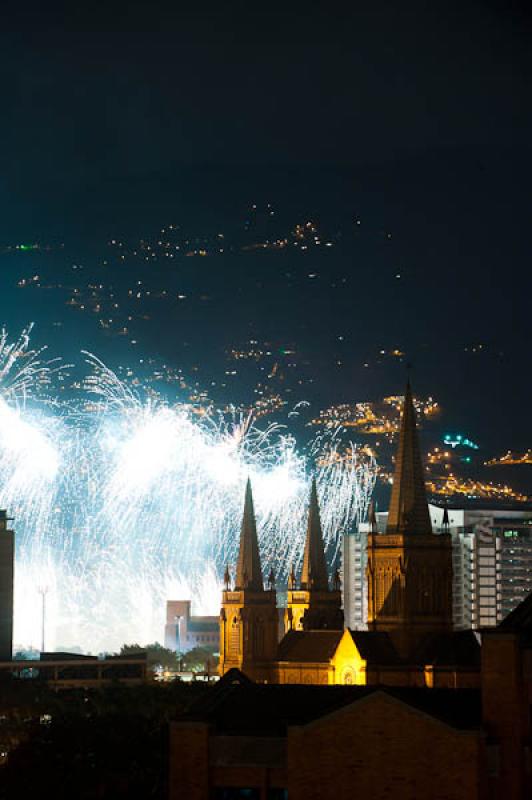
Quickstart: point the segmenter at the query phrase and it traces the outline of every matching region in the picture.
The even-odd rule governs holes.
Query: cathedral
[[[328,576],[316,484],[312,482],[304,553],[299,580],[292,569],[289,577],[286,608],[278,610],[274,575],[270,573],[266,586],[262,572],[251,487],[247,482],[238,559],[233,587],[227,569],[220,618],[220,675],[236,668],[255,682],[281,684],[343,684],[454,688],[474,688],[480,684],[480,647],[474,632],[452,630],[452,567],[451,536],[447,533],[434,534],[431,527],[411,389],[408,383],[405,396],[386,533],[379,533],[371,510],[367,548],[368,630],[350,630],[344,627],[339,573]]]

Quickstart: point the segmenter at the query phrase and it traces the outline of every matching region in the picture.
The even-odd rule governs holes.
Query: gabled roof
[[[416,425],[416,413],[411,392],[410,381],[406,387],[394,476],[387,523],[387,533],[401,533],[424,534],[431,533],[432,529],[426,496],[425,481]]]
[[[300,584],[302,589],[306,590],[327,591],[329,586],[326,562],[317,493],[316,482],[314,478],[312,482],[304,556]]]
[[[290,631],[284,636],[279,645],[277,657],[278,661],[319,663],[328,663],[335,653],[344,632],[340,630],[336,631],[326,630],[312,630],[310,631]]]
[[[350,630],[350,633],[357,648],[362,658],[367,661],[369,666],[376,665],[381,666],[396,665],[402,662],[393,645],[388,633],[377,631],[364,631]]]
[[[192,704],[187,712],[179,717],[177,721],[194,723],[201,722],[208,723],[215,734],[226,735],[269,736],[284,737],[290,725],[305,725],[350,705],[384,695],[428,715],[457,729],[468,730],[478,730],[481,724],[481,699],[479,690],[468,689],[386,688],[380,687],[254,684],[237,670],[231,670],[213,687]],[[369,705],[364,713],[372,713]]]
[[[236,668],[230,668],[222,677],[219,681],[200,694],[188,707],[185,716],[193,716],[196,718],[208,718],[211,713],[223,705],[225,698],[233,692],[236,688],[244,686],[254,686],[253,681],[246,676],[243,672]]]
[[[239,553],[235,581],[235,589],[239,590],[248,589],[255,591],[264,591],[264,586],[259,551],[258,541],[252,495],[250,480],[248,479],[246,486],[244,510],[241,529]]]

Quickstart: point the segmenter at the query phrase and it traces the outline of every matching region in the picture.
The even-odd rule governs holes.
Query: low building
[[[219,642],[219,616],[192,616],[191,611],[191,600],[181,600],[179,601],[168,601],[166,609],[165,647],[182,654],[197,647],[202,647],[217,650]]]
[[[0,663],[0,675],[9,675],[22,680],[39,680],[54,689],[93,688],[102,688],[107,685],[117,683],[127,686],[139,685],[147,680],[147,654],[107,656],[107,658],[69,653],[47,653],[41,653],[39,659],[25,660],[16,660]]]

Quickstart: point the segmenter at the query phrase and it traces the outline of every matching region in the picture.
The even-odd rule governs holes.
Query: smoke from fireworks
[[[62,368],[55,362],[43,362],[41,352],[29,353],[29,330],[12,346],[4,332],[0,340],[0,506],[15,518],[17,544],[15,606],[15,642],[25,646],[40,644],[40,591],[46,591],[47,613],[46,648],[80,646],[93,652],[117,649],[123,642],[162,640],[166,599],[192,598],[196,613],[218,613],[221,576],[226,563],[235,563],[245,481],[249,475],[252,482],[264,572],[272,567],[281,585],[291,564],[299,565],[303,551],[310,473],[316,470],[324,533],[331,562],[337,557],[341,531],[350,529],[365,512],[375,481],[375,464],[352,447],[340,456],[336,438],[315,437],[305,452],[298,451],[295,441],[279,424],[260,430],[250,418],[214,414],[197,417],[185,405],[153,400],[131,390],[94,356],[86,356],[88,373],[83,394],[75,405],[43,398],[37,388],[50,386],[51,374]]]

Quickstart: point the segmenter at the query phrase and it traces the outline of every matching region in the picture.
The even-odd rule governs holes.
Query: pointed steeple
[[[225,569],[224,576],[224,582],[225,590],[228,591],[230,590],[231,578],[229,567],[227,564]]]
[[[257,534],[250,480],[248,479],[246,486],[244,511],[240,539],[240,546],[235,581],[235,590],[248,589],[254,591],[263,591],[264,589],[260,560]]]
[[[306,538],[300,586],[305,590],[328,591],[329,585],[320,518],[316,484],[315,478],[312,483]]]
[[[274,572],[273,567],[272,567],[269,574],[268,581],[268,588],[271,590],[275,590],[276,581]]]
[[[374,500],[373,502],[373,498],[368,505],[367,520],[370,527],[370,532],[375,533],[378,531],[376,513]]]
[[[449,533],[450,527],[450,523],[447,504],[444,508],[442,520],[442,529],[447,533]]]
[[[404,401],[396,463],[387,526],[387,533],[398,533],[427,534],[432,532],[425,487],[424,473],[416,427],[416,414],[410,384],[408,380]]]
[[[288,578],[288,589],[291,590],[295,590],[296,586],[296,577],[294,567],[292,563],[290,570]]]

